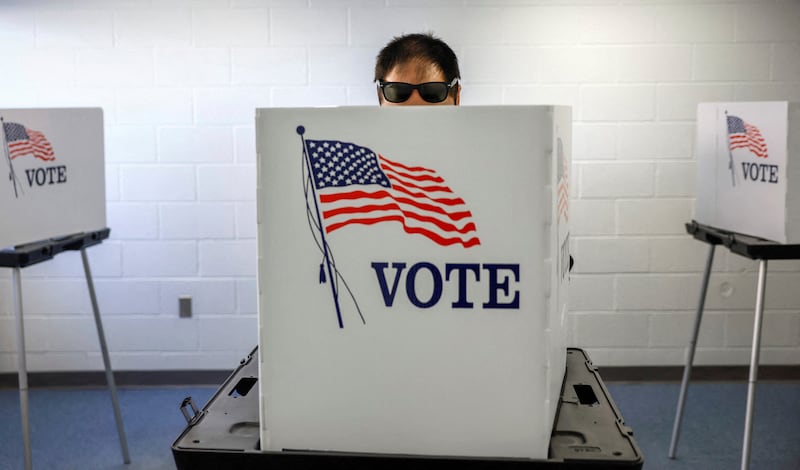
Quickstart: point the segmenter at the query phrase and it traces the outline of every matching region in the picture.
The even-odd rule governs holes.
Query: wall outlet
[[[179,318],[188,318],[192,317],[192,298],[189,296],[181,296],[178,298],[179,306]]]

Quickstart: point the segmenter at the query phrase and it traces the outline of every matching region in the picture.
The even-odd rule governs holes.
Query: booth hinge
[[[199,411],[193,400],[191,396],[184,398],[181,404],[180,409],[189,426],[192,426],[198,422],[201,417],[202,417],[203,413]],[[191,408],[191,414],[187,409],[187,408]]]

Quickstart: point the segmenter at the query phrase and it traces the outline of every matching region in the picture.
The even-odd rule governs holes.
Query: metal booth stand
[[[742,451],[741,470],[749,469],[755,397],[755,388],[757,380],[767,271],[767,261],[771,259],[800,259],[800,245],[783,244],[741,234],[722,230],[714,227],[700,224],[694,221],[686,224],[686,231],[698,240],[708,243],[709,249],[701,287],[700,296],[682,380],[668,457],[675,459],[684,406],[700,327],[715,248],[719,245],[724,245],[732,252],[759,261],[759,269],[755,310],[753,336],[747,394],[745,424]]]
[[[16,321],[16,327],[20,404],[25,469],[30,470],[32,465],[29,429],[27,368],[26,364],[23,320],[21,268],[52,259],[56,255],[64,251],[80,251],[105,367],[106,378],[111,395],[124,463],[129,464],[130,458],[110,360],[86,251],[88,247],[99,244],[109,236],[110,228],[105,228],[98,231],[74,234],[69,236],[41,241],[18,246],[13,249],[0,250],[0,267],[12,268],[14,309]]]

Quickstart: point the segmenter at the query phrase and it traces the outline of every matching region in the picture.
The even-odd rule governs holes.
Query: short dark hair
[[[445,76],[446,81],[450,82],[456,78],[461,78],[456,54],[444,41],[430,33],[415,33],[395,37],[380,51],[376,59],[374,81],[383,80],[386,74],[393,68],[398,65],[410,62],[417,61],[438,67]]]

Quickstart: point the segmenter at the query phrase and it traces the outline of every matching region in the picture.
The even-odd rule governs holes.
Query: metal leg
[[[128,464],[131,462],[124,428],[118,400],[116,387],[105,337],[96,297],[87,255],[85,249],[81,249],[81,255],[92,306],[105,368],[105,372],[108,385],[111,395],[124,463]]]
[[[748,384],[748,388],[742,456],[741,469],[746,470],[749,468],[755,398],[756,387],[758,371],[760,347],[761,331],[763,320],[763,314],[765,294],[765,289],[767,269],[767,260],[763,259],[759,263],[759,270],[755,312],[751,358]]]
[[[16,267],[12,271],[13,283],[13,293],[17,332],[18,375],[19,379],[20,407],[21,416],[22,434],[24,450],[24,466],[25,470],[30,470],[32,467],[31,444],[30,440],[29,419],[28,386],[27,376],[26,353],[24,331],[23,318],[21,280],[20,268]]]
[[[704,303],[706,296],[715,249],[716,245],[710,243],[701,289],[693,330],[692,337],[688,349],[686,362],[683,375],[670,446],[668,457],[672,459],[675,458],[680,432],[685,401],[693,363],[704,307]]]

